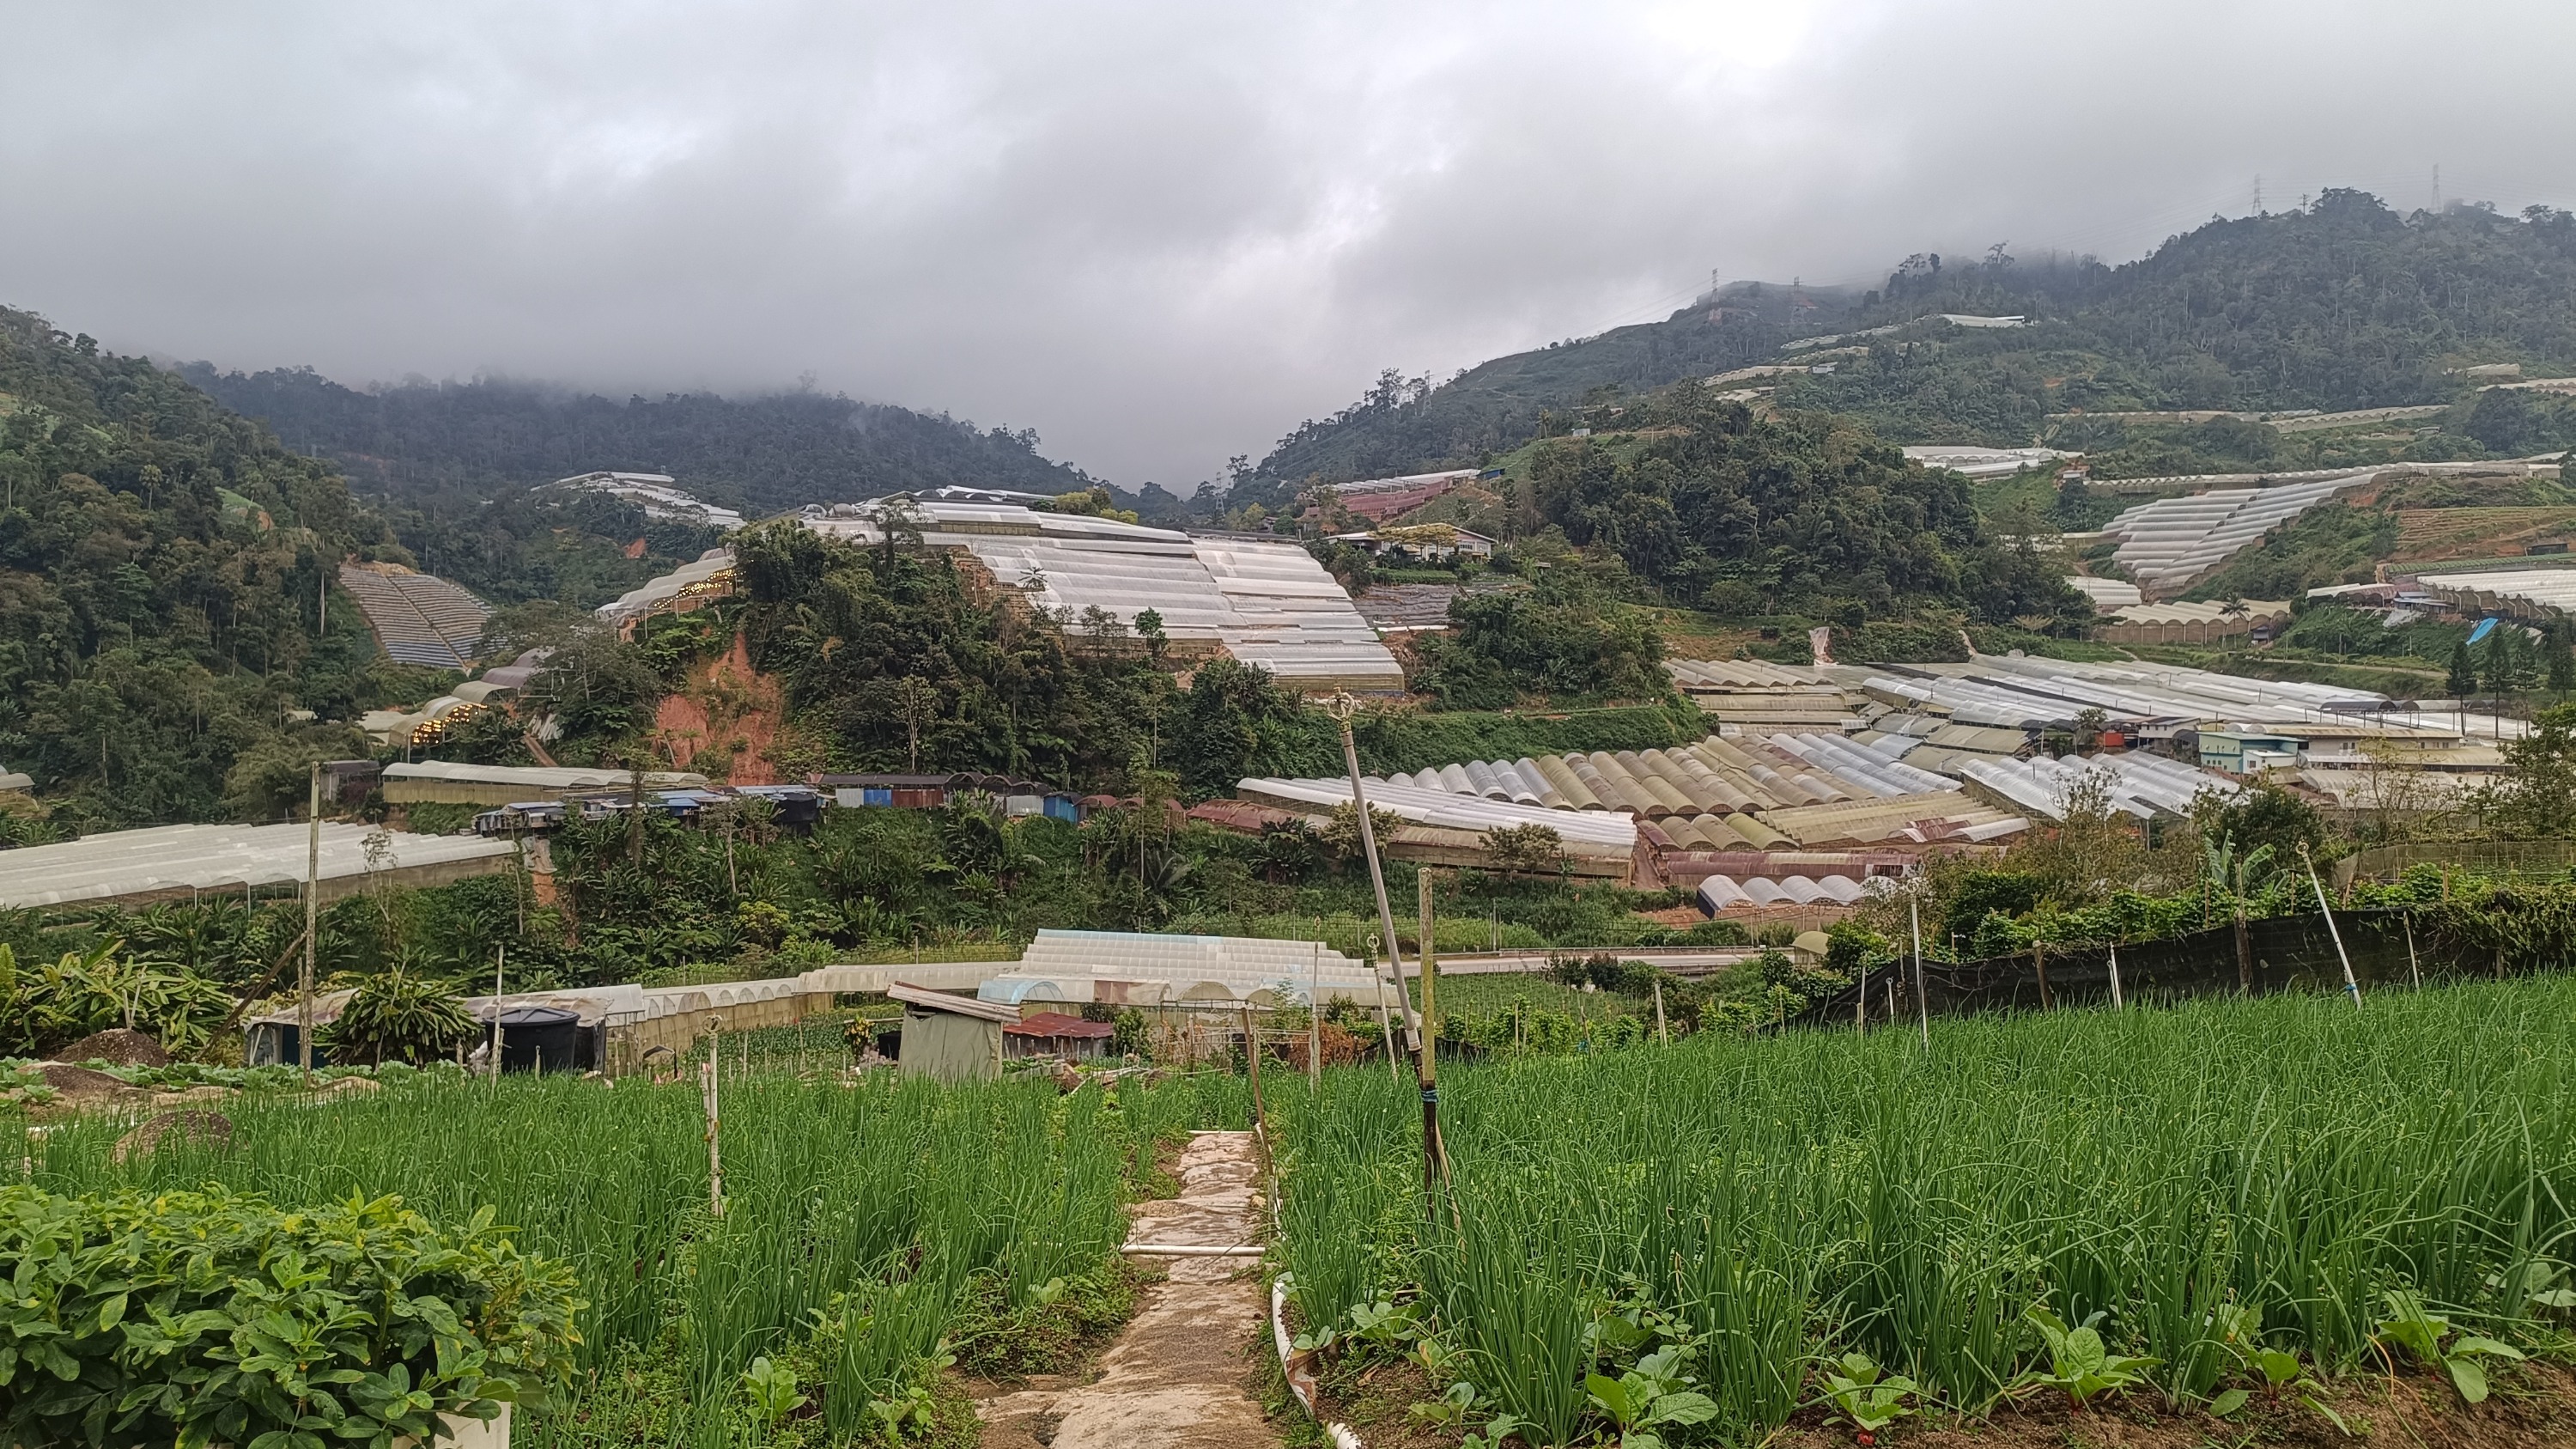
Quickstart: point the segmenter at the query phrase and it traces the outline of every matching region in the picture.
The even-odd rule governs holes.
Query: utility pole
[[[300,1067],[309,1087],[313,1068],[314,1003],[313,997],[317,954],[315,936],[318,920],[318,866],[321,837],[321,761],[311,762],[308,809],[308,871],[304,891],[306,914],[304,952],[299,982],[298,1039]]]

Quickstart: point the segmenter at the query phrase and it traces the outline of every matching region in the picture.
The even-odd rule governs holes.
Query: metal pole
[[[502,1040],[502,1000],[506,954],[506,942],[496,947],[495,986],[492,1002],[492,1024],[490,1044],[490,1070],[497,1086],[501,1076]]]
[[[2116,942],[2109,947],[2109,963],[2110,987],[2115,1010],[2124,1009],[2124,1001],[2116,951]]]
[[[298,1028],[300,1065],[308,1087],[313,1069],[314,993],[316,962],[315,932],[318,920],[318,866],[321,835],[320,799],[321,765],[318,759],[311,764],[308,810],[308,871],[304,891],[306,911],[305,946],[299,984]]]
[[[1654,984],[1654,1001],[1656,1016],[1656,1026],[1659,1043],[1669,1046],[1669,1035],[1665,1013],[1660,971],[1658,971]]]
[[[1918,901],[1909,900],[1909,915],[1911,923],[1919,1017],[1922,1044],[1925,1050],[1929,1050],[1928,1021],[1928,993],[1922,956]]]
[[[2340,960],[2348,994],[2357,1010],[2361,1008],[2362,1001],[2356,978],[2319,878],[2315,870],[2312,858],[2302,842],[2300,850],[2302,860],[2311,878],[2311,882]]]

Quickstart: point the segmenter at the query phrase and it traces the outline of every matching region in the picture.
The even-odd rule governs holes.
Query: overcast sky
[[[345,382],[501,374],[644,392],[815,386],[1041,432],[1046,451],[1125,484],[1189,485],[1353,399],[1382,367],[1444,375],[1489,356],[1662,315],[1720,276],[1873,281],[1907,251],[2069,248],[2123,260],[2216,213],[2287,205],[2323,185],[2362,185],[2409,209],[2445,197],[2576,205],[2576,4],[2532,3],[1794,3],[1076,3],[555,3],[137,3],[0,0],[0,297],[118,348],[250,368],[308,363]]]

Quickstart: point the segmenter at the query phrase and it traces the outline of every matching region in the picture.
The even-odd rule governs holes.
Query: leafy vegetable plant
[[[752,1405],[755,1419],[764,1428],[776,1426],[809,1401],[799,1390],[796,1375],[790,1366],[757,1356],[740,1378]]]
[[[2040,1333],[2051,1361],[2047,1370],[2027,1369],[2017,1381],[2018,1385],[2059,1390],[2079,1411],[2101,1394],[2131,1387],[2160,1361],[2154,1358],[2110,1354],[2097,1327],[2106,1314],[2098,1310],[2072,1329],[2046,1306],[2034,1305],[2024,1313],[2024,1321]]]
[[[2416,1294],[2405,1290],[2391,1290],[2386,1296],[2390,1316],[2379,1323],[2375,1337],[2384,1343],[2393,1341],[2426,1365],[2442,1367],[2467,1403],[2478,1404],[2488,1396],[2489,1385],[2482,1359],[2493,1358],[2520,1361],[2526,1356],[2519,1350],[2491,1338],[2468,1334],[2450,1340],[2453,1328],[2446,1317],[2430,1313]]]
[[[444,1231],[391,1196],[293,1212],[225,1191],[62,1198],[24,1185],[0,1188],[0,1262],[10,1266],[9,1291],[0,1297],[0,1441],[23,1444],[243,1446],[247,1449],[389,1448],[397,1437],[430,1443],[442,1414],[491,1419],[507,1401],[533,1405],[569,1376],[579,1302],[571,1269],[518,1253],[485,1209],[461,1230]]]
[[[2277,1406],[2284,1392],[2295,1393],[2304,1404],[2332,1423],[2349,1438],[2353,1429],[2323,1400],[2324,1384],[2304,1373],[2304,1366],[2296,1354],[2266,1345],[2262,1340],[2262,1310],[2259,1304],[2223,1305],[2215,1316],[2222,1341],[2247,1369],[2259,1376],[2268,1402]],[[2212,1398],[2209,1411],[2222,1418],[2234,1414],[2250,1400],[2249,1390],[2239,1387],[2226,1390]]]
[[[1859,1445],[1875,1445],[1877,1433],[1918,1411],[1903,1400],[1921,1392],[1912,1379],[1901,1375],[1884,1375],[1879,1366],[1863,1352],[1847,1353],[1825,1371],[1825,1389],[1843,1419],[1853,1425]]]
[[[1680,1345],[1669,1345],[1641,1358],[1635,1367],[1614,1379],[1597,1373],[1587,1376],[1586,1386],[1592,1405],[1617,1427],[1621,1449],[1663,1449],[1664,1439],[1653,1430],[1662,1426],[1689,1426],[1714,1418],[1718,1408],[1711,1398],[1685,1387],[1692,1381],[1682,1369],[1689,1350]]]

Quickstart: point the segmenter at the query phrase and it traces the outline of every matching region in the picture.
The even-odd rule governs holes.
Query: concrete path
[[[1146,1287],[1137,1313],[1107,1353],[1095,1382],[1041,1381],[978,1403],[987,1449],[1257,1449],[1280,1442],[1245,1387],[1255,1353],[1268,1343],[1267,1307],[1249,1258],[1148,1258],[1169,1271],[1167,1280]],[[1195,1133],[1179,1164],[1180,1197],[1138,1204],[1129,1242],[1211,1246],[1258,1245],[1263,1213],[1253,1136],[1247,1132]]]

